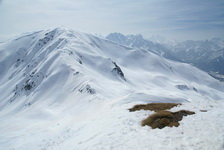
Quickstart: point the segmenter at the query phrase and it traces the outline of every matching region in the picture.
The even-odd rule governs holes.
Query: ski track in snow
[[[81,32],[59,28],[55,29],[37,32],[0,44],[0,120],[0,149],[13,150],[40,149],[44,150],[79,149],[134,149],[145,150],[166,149],[170,150],[177,149],[209,149],[220,150],[224,149],[224,85],[207,74],[190,65],[167,60],[148,51],[128,48]],[[184,109],[193,111],[197,114],[184,117],[179,127],[168,127],[161,129],[152,129],[147,126],[141,127],[141,121],[154,112],[141,110],[134,112],[127,111],[136,104],[153,103],[151,102],[169,102],[182,103],[182,105],[171,109],[172,112]]]

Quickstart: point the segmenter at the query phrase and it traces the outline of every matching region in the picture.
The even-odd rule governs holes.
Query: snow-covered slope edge
[[[214,129],[215,125],[203,129],[203,133],[199,134],[217,135],[217,138],[212,140],[197,136],[191,140],[193,133],[184,127],[191,126],[196,130],[200,129],[196,124],[204,125],[203,117],[209,116],[209,114],[200,113],[199,109],[207,109],[212,118],[207,121],[219,122],[214,118],[221,114],[223,106],[224,85],[203,72],[187,64],[169,61],[154,54],[143,50],[129,48],[83,33],[66,29],[56,28],[56,29],[37,32],[0,44],[0,92],[1,96],[0,101],[0,117],[2,121],[0,124],[0,147],[4,149],[124,149],[142,149],[150,147],[153,148],[162,148],[172,141],[182,139],[179,137],[190,138],[177,145],[170,145],[165,148],[170,149],[174,147],[179,148],[183,145],[188,148],[194,146],[201,148],[206,147],[208,143],[200,141],[209,141],[215,143],[218,148],[222,146],[223,128]],[[160,131],[154,131],[147,127],[141,128],[140,121],[151,112],[142,111],[134,113],[130,113],[127,109],[138,103],[147,103],[150,102],[184,102],[183,108],[196,110],[196,116],[191,116],[183,120],[183,125],[177,128],[170,129],[166,128]],[[196,119],[194,125],[188,125],[189,121]],[[167,133],[175,135],[172,137],[162,136]],[[163,143],[159,146],[155,144],[158,141]],[[216,124],[217,127],[223,122],[222,121]],[[199,139],[195,143],[195,138]],[[180,134],[184,131],[185,134]]]

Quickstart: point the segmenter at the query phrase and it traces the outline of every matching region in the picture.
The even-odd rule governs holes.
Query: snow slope
[[[89,34],[62,28],[33,32],[0,44],[0,134],[0,149],[26,149],[124,149],[224,149],[224,143],[224,108],[224,85],[204,72],[190,65],[167,60],[148,51],[125,47],[103,39],[98,38]],[[145,111],[131,112],[127,110],[134,105],[152,102],[180,102],[184,104],[171,110],[189,109],[197,114],[185,117],[181,122],[179,127],[152,130],[150,127],[141,127],[140,122],[153,112]],[[199,110],[208,110],[203,113]]]

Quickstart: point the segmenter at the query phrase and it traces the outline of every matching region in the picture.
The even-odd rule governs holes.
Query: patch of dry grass
[[[185,110],[181,110],[176,112],[164,111],[159,111],[154,114],[151,115],[142,121],[142,126],[143,126],[147,125],[152,127],[152,129],[158,128],[161,129],[167,126],[172,127],[174,126],[177,127],[179,126],[179,121],[181,121],[184,115],[185,116],[194,114],[196,113],[189,111]]]
[[[136,105],[132,108],[129,109],[130,112],[137,111],[142,109],[145,110],[149,110],[157,112],[158,111],[164,110],[168,110],[179,105],[182,105],[179,103],[150,103],[148,104],[144,104]]]
[[[177,127],[181,124],[178,122],[182,120],[183,116],[185,116],[195,114],[195,112],[190,111],[186,110],[182,110],[175,112],[165,111],[168,110],[179,105],[182,105],[179,103],[151,103],[149,104],[144,104],[136,105],[132,108],[129,109],[130,112],[137,111],[142,109],[145,110],[155,111],[155,113],[151,115],[142,121],[141,125],[143,126],[147,125],[152,127],[152,129],[158,128],[161,129],[167,126],[169,127],[173,127],[173,126]]]

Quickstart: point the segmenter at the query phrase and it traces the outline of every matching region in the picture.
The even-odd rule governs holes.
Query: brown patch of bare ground
[[[142,109],[145,110],[149,110],[157,112],[158,111],[164,110],[168,110],[179,105],[182,105],[179,103],[150,103],[148,104],[143,104],[135,105],[134,107],[129,109],[130,112],[137,111]]]
[[[172,126],[178,127],[179,125],[179,121],[181,121],[184,115],[185,116],[194,114],[196,113],[189,111],[185,110],[181,110],[176,112],[164,111],[159,111],[154,114],[149,116],[149,117],[142,121],[142,126],[143,126],[147,125],[152,127],[153,129],[157,128],[161,129],[167,126],[170,127],[174,127]]]
[[[185,116],[194,114],[196,113],[191,111],[185,110],[181,110],[176,112],[164,111],[166,110],[182,104],[174,103],[149,103],[151,104],[141,105],[136,105],[132,108],[128,110],[131,112],[136,111],[143,109],[144,110],[149,110],[157,112],[153,114],[148,117],[142,121],[141,125],[143,126],[147,125],[152,127],[152,129],[158,128],[161,129],[167,126],[170,127],[174,127],[172,126],[178,127],[179,125],[179,121],[181,121],[184,115]]]

